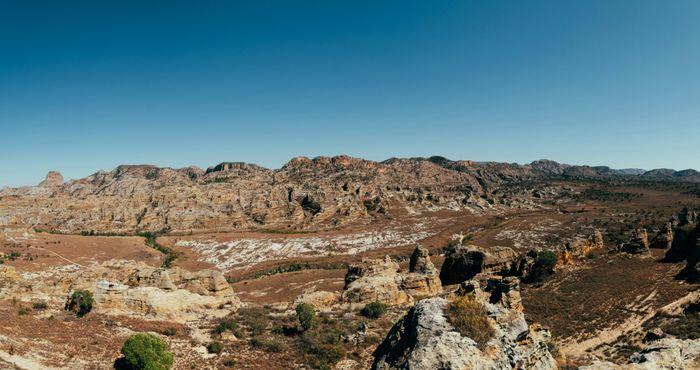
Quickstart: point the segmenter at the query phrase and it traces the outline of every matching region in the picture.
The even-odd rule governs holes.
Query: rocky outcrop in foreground
[[[555,361],[548,350],[547,343],[550,337],[547,331],[537,327],[529,327],[525,320],[519,290],[519,284],[516,278],[496,279],[483,280],[484,288],[479,281],[474,280],[464,283],[459,294],[469,295],[486,309],[488,323],[495,330],[492,337],[481,350],[474,339],[462,335],[448,319],[447,311],[450,305],[450,300],[441,297],[425,299],[417,303],[391,330],[386,338],[374,352],[373,370],[400,369],[556,369]]]

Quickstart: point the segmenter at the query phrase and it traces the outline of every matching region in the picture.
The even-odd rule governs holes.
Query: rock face
[[[605,361],[595,361],[590,365],[579,367],[580,370],[647,370],[666,369],[670,370],[681,369],[696,369],[700,368],[700,340],[694,339],[681,340],[676,338],[664,338],[650,342],[643,350],[632,355],[630,359],[629,363],[621,365]]]
[[[44,180],[39,184],[40,187],[49,188],[58,187],[64,184],[64,179],[62,175],[58,172],[54,171],[50,171],[46,176]]]
[[[635,254],[643,254],[649,252],[649,243],[647,231],[643,228],[639,228],[634,231],[631,236],[629,241],[623,245],[623,250],[628,253]]]
[[[440,278],[443,284],[448,285],[453,284],[457,284],[469,279],[482,272],[499,273],[504,273],[510,269],[511,263],[518,257],[512,249],[504,247],[495,247],[492,251],[487,252],[476,246],[452,245],[446,252],[445,259],[440,272]]]
[[[446,298],[431,298],[420,301],[395,325],[374,353],[374,362],[372,368],[377,370],[394,369],[556,369],[556,363],[547,348],[550,333],[539,328],[529,328],[523,316],[517,279],[509,278],[503,280],[498,279],[488,282],[484,290],[478,281],[471,281],[464,284],[463,294],[471,294],[486,308],[489,321],[495,331],[493,338],[487,342],[483,350],[478,348],[475,341],[462,335],[447,319],[446,311],[450,303]]]
[[[398,305],[411,303],[420,298],[439,294],[442,290],[437,271],[429,258],[428,251],[419,246],[412,254],[410,264],[411,268],[408,273],[399,272],[399,265],[387,256],[384,260],[366,259],[358,264],[350,266],[345,278],[345,288],[342,294],[342,301],[348,303],[363,304],[376,301],[392,305]]]

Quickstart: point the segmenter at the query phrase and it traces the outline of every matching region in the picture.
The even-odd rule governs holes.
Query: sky
[[[224,161],[245,161],[276,169],[294,157],[344,154],[376,160],[398,157],[441,155],[453,159],[526,163],[543,157],[570,164],[608,165],[614,168],[700,168],[700,0],[480,1],[328,1],[234,1],[64,1],[0,0],[0,187],[37,184],[49,170],[58,170],[69,180],[123,164],[153,164],[172,167],[195,165],[205,168]]]

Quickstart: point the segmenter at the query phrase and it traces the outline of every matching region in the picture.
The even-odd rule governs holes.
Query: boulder
[[[443,284],[447,285],[454,284],[458,284],[473,277],[482,272],[497,273],[504,273],[510,269],[513,262],[516,258],[516,254],[512,249],[505,247],[494,247],[491,251],[487,252],[476,246],[471,245],[469,246],[456,245],[448,248],[440,273],[440,278]]]
[[[482,290],[480,282],[472,281],[463,283],[462,294],[472,294],[477,302],[485,307],[489,322],[494,330],[494,335],[485,345],[483,349],[478,348],[474,340],[461,334],[447,319],[446,311],[451,303],[448,299],[438,297],[421,300],[400,320],[396,323],[374,353],[373,369],[544,369],[556,369],[556,363],[546,347],[550,336],[547,331],[537,327],[528,327],[524,317],[516,278],[490,280]]]
[[[325,311],[329,311],[332,307],[340,302],[340,293],[336,292],[322,291],[305,290],[301,295],[297,296],[290,306],[289,309],[294,309],[298,305],[302,303],[310,304],[318,310]]]
[[[667,222],[662,228],[656,236],[654,237],[650,243],[650,247],[653,248],[667,249],[671,247],[673,243],[674,235],[674,224],[671,222]]]
[[[647,230],[643,228],[639,228],[634,230],[628,242],[623,245],[623,250],[628,253],[635,254],[643,254],[649,252],[649,244]]]

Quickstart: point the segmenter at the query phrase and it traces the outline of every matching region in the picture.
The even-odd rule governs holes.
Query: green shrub
[[[554,272],[554,268],[556,264],[557,260],[556,254],[554,252],[545,250],[537,253],[537,256],[527,279],[532,282],[537,282],[541,281],[546,277],[550,275]]]
[[[155,335],[148,333],[137,333],[128,338],[122,347],[121,352],[125,356],[125,360],[132,368],[146,370],[166,370],[171,368],[173,364],[173,355],[167,351],[167,345],[159,338]]]
[[[28,308],[23,307],[18,310],[18,315],[22,316],[27,315],[31,312],[30,311]]]
[[[226,321],[222,321],[213,329],[214,333],[219,334],[221,334],[228,330],[233,332],[237,330],[238,329],[238,325],[232,320],[224,320]]]
[[[281,342],[272,339],[270,340],[266,340],[258,337],[254,337],[249,341],[253,347],[262,348],[267,352],[271,352],[278,353],[283,352],[285,348]]]
[[[224,347],[223,343],[216,341],[212,342],[211,342],[206,345],[207,351],[210,353],[218,354],[222,352],[224,348]]]
[[[313,306],[307,303],[300,303],[296,308],[296,317],[300,324],[301,328],[305,331],[313,328],[316,322],[316,312]]]
[[[73,292],[65,307],[66,310],[74,312],[78,317],[82,317],[91,311],[94,301],[93,295],[90,291],[84,290],[78,290]]]
[[[173,327],[167,327],[163,329],[161,333],[164,335],[169,336],[175,336],[177,333],[177,328]]]
[[[346,349],[343,347],[340,335],[330,328],[332,330],[315,330],[306,332],[298,339],[298,348],[304,356],[305,362],[315,369],[332,369],[334,364],[346,355]]]
[[[461,334],[474,340],[479,348],[483,348],[486,343],[492,338],[495,332],[488,320],[486,310],[483,305],[478,302],[471,296],[466,295],[464,296],[459,296],[453,299],[448,309],[448,318],[451,324],[456,327]]]
[[[380,302],[377,301],[366,304],[361,310],[360,313],[364,316],[370,318],[378,318],[382,316],[386,311],[387,305]]]

